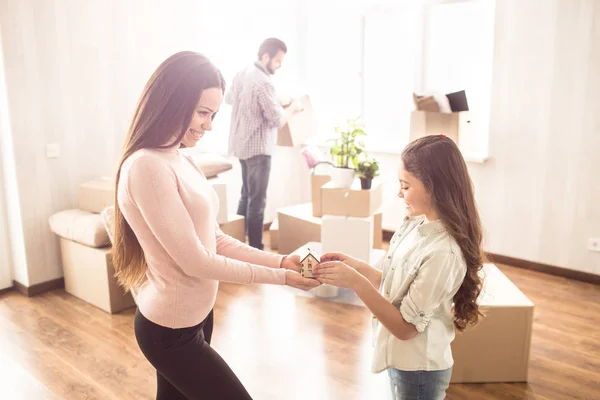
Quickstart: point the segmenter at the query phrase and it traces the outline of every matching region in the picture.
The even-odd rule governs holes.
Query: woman
[[[130,127],[117,175],[113,260],[118,280],[126,290],[135,289],[138,308],[134,321],[136,339],[144,355],[157,371],[157,399],[251,399],[250,395],[225,362],[210,345],[213,321],[213,309],[219,282],[285,284],[305,290],[318,286],[318,282],[303,278],[299,273],[298,258],[276,255],[254,249],[224,234],[217,225],[218,197],[202,173],[189,158],[178,151],[180,146],[193,147],[212,126],[212,122],[221,104],[225,83],[218,69],[202,55],[192,52],[180,52],[166,59],[152,75],[141,96]]]

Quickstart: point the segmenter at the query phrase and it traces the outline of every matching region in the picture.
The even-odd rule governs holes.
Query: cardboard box
[[[417,110],[435,112],[439,112],[440,108],[438,103],[434,96],[431,95],[427,96],[419,96],[413,93],[413,101]]]
[[[446,113],[422,111],[414,111],[411,113],[410,132],[409,140],[412,141],[421,137],[432,135],[444,134],[458,144],[461,132],[470,128],[471,122],[471,115],[469,111]]]
[[[306,243],[309,242],[321,242],[321,231],[322,219],[317,217],[312,216],[312,207],[311,203],[305,203],[299,205],[281,208],[278,211],[279,236],[278,241],[278,251],[282,254],[289,254]],[[373,241],[373,247],[379,250],[382,246],[382,211],[377,211],[374,216]]]
[[[279,228],[278,220],[277,215],[274,220],[271,224],[269,228],[270,246],[271,250],[278,250]]]
[[[79,186],[78,197],[78,208],[87,211],[95,213],[99,213],[105,208],[114,204],[115,196],[115,181],[111,178],[104,177],[84,182]],[[217,216],[217,220],[219,224],[228,222],[227,193],[227,188],[226,183],[218,178],[213,178],[208,180],[215,190],[219,199],[219,212]]]
[[[322,186],[331,181],[331,175],[323,175],[311,174],[311,196],[313,215],[315,217],[323,217],[322,206]]]
[[[468,329],[463,333],[457,333],[456,337],[452,344],[452,351],[455,362],[451,382],[456,383],[515,382],[527,382],[528,372],[534,305],[495,265],[485,264],[482,272],[484,279],[484,286],[479,300],[480,308],[485,316],[476,327]]]
[[[60,245],[65,284],[65,291],[109,313],[116,313],[136,305],[130,293],[125,294],[124,290],[117,284],[112,263],[111,248],[92,248],[60,237]]]
[[[294,147],[304,145],[308,139],[317,133],[316,124],[310,99],[308,96],[304,96],[296,100],[302,103],[303,110],[292,116],[288,121],[278,132],[277,145],[281,146]]]
[[[382,187],[381,182],[378,178],[373,180],[371,189],[362,191],[359,179],[355,179],[351,188],[340,188],[335,186],[333,182],[329,182],[322,186],[322,211],[323,215],[349,216],[356,217],[368,217],[376,214],[382,205]]]
[[[374,217],[349,217],[326,215],[322,219],[322,223],[321,240],[323,252],[329,252],[338,251],[368,263],[373,244]]]
[[[246,243],[245,226],[245,218],[236,214],[230,214],[227,222],[219,225],[221,230],[226,234],[242,242]]]
[[[115,182],[113,178],[104,177],[88,181],[81,184],[78,191],[78,208],[87,211],[95,213],[100,213],[105,208],[114,204],[115,200]]]
[[[219,211],[217,214],[217,220],[218,224],[223,224],[228,222],[228,218],[227,195],[227,186],[225,182],[217,178],[214,178],[207,181],[212,185],[219,199]]]

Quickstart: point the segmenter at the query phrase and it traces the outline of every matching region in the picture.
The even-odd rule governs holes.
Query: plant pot
[[[361,184],[361,189],[366,190],[367,190],[371,189],[372,183],[372,178],[366,178],[362,177],[360,178]]]
[[[355,177],[356,171],[350,168],[334,167],[332,171],[332,181],[336,187],[340,187],[349,188],[351,187]]]

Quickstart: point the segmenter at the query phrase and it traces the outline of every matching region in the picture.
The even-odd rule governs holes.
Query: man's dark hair
[[[259,48],[258,55],[259,60],[264,54],[268,54],[272,59],[280,50],[287,54],[287,47],[283,41],[279,39],[275,38],[268,38],[262,42]]]

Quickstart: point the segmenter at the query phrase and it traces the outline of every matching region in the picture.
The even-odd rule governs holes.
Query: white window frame
[[[419,34],[415,37],[419,54],[415,55],[419,61],[414,76],[414,92],[422,92],[426,86],[426,68],[428,61],[428,49],[430,45],[429,36],[430,12],[431,8],[439,5],[461,3],[489,1],[495,0],[421,0],[421,24]],[[381,1],[371,6],[365,7],[361,14],[360,55],[361,61],[359,75],[360,83],[360,117],[364,119],[365,115],[366,87],[365,67],[366,41],[366,21],[370,13],[381,12],[388,10],[395,10],[405,5],[401,1],[399,5],[394,2]],[[397,148],[386,143],[385,136],[382,135],[368,145],[367,151],[373,153],[387,153],[396,154],[402,150],[403,145]],[[487,147],[474,154],[464,154],[468,161],[477,162],[483,162],[487,159],[489,151]],[[299,38],[306,37],[306,24],[299,23]],[[321,132],[315,143],[320,144],[331,135]],[[489,140],[489,113],[488,119],[485,123],[485,134]],[[307,46],[306,42],[302,42],[301,46]],[[299,4],[303,4],[303,0],[298,0]],[[299,18],[306,18],[305,14]],[[301,75],[303,70],[301,65]],[[491,108],[491,98],[489,106]],[[408,133],[406,136],[408,141]]]

